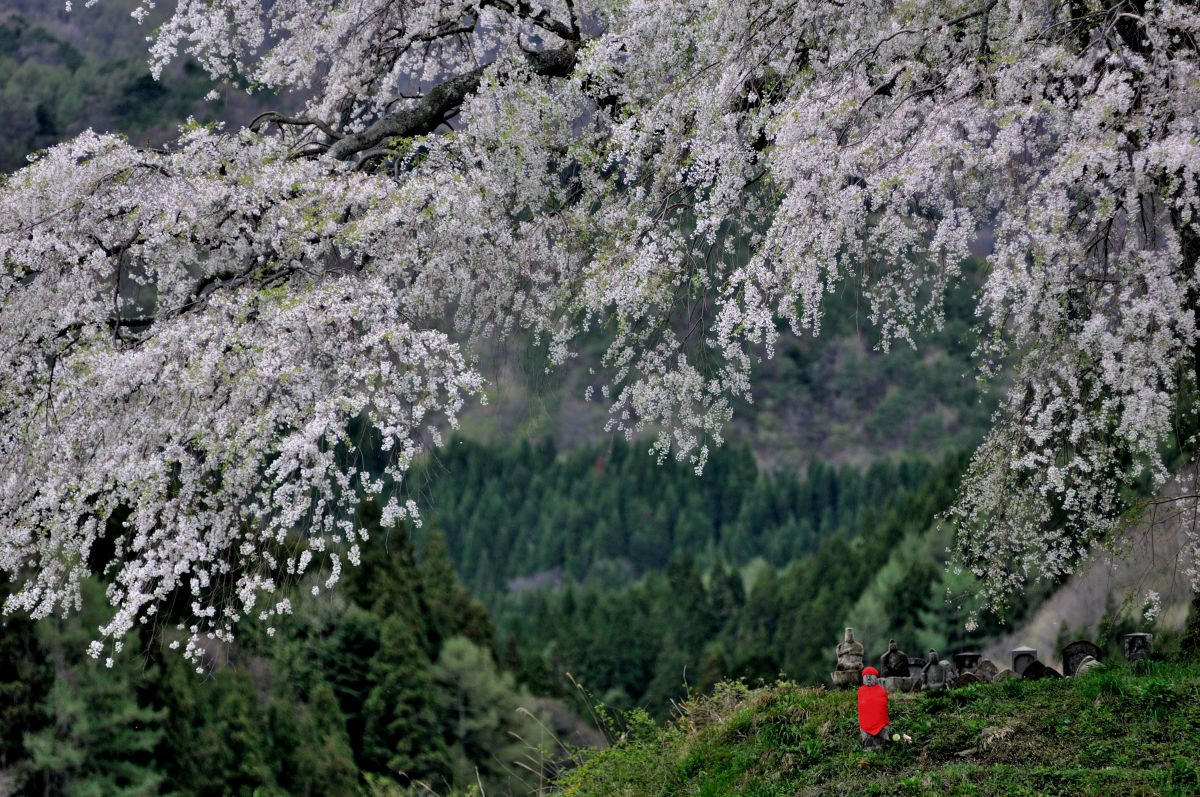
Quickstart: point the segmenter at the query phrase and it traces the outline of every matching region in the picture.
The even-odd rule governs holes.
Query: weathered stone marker
[[[1083,660],[1079,662],[1073,676],[1078,677],[1085,675],[1087,672],[1100,666],[1100,661],[1090,656],[1086,656]]]
[[[1063,674],[1067,676],[1073,676],[1077,673],[1078,667],[1086,657],[1099,661],[1103,655],[1099,647],[1087,640],[1078,640],[1064,647],[1062,651],[1063,669]]]
[[[980,683],[980,679],[972,672],[964,672],[953,679],[950,683],[950,688],[957,689]]]
[[[1130,662],[1146,658],[1150,655],[1152,648],[1153,636],[1148,633],[1131,633],[1123,636],[1123,648],[1126,661]]]
[[[1025,663],[1021,672],[1021,677],[1030,680],[1038,680],[1042,679],[1047,668],[1043,663],[1035,659],[1034,661]]]
[[[1035,659],[1026,665],[1021,677],[1031,680],[1056,679],[1061,679],[1062,675],[1056,670]]]
[[[983,683],[990,683],[995,681],[1000,670],[995,663],[988,659],[982,659],[976,666],[974,672],[975,676]]]
[[[982,656],[981,652],[973,651],[961,651],[954,654],[953,659],[955,666],[960,674],[970,673],[974,672]]]
[[[847,626],[844,633],[844,639],[836,648],[837,659],[836,670],[830,675],[835,686],[842,687],[859,686],[862,682],[861,674],[863,667],[863,645],[854,638],[853,629]]]
[[[1025,667],[1037,659],[1038,650],[1025,646],[1021,646],[1011,650],[1012,658],[1012,670],[1019,675],[1023,675]]]

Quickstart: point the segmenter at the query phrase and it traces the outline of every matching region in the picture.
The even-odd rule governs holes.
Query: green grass
[[[893,730],[909,733],[915,741],[865,753],[859,744],[854,693],[802,687],[786,682],[759,689],[725,683],[713,695],[687,703],[684,715],[663,729],[640,716],[633,716],[622,739],[563,778],[557,794],[575,797],[698,796],[790,797],[804,795],[1200,795],[1200,665],[1142,661],[1135,666],[1105,666],[1081,678],[1034,682],[1016,680],[933,694],[892,695],[890,716]]]

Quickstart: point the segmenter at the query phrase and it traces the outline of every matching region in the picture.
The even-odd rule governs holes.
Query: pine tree
[[[283,762],[295,773],[296,786],[288,790],[289,794],[305,797],[324,797],[328,795],[352,795],[357,791],[358,774],[346,729],[345,720],[332,689],[327,683],[321,683],[311,693],[299,716],[299,738],[290,761]],[[283,712],[295,711],[295,707],[285,703],[280,708]]]
[[[26,732],[37,729],[44,723],[43,702],[50,687],[52,672],[39,643],[35,624],[22,614],[0,619],[0,771],[7,770],[25,755],[23,737]],[[0,586],[0,602],[8,591]]]
[[[436,785],[449,777],[449,758],[437,718],[430,664],[411,626],[398,614],[385,619],[380,629],[380,648],[368,665],[370,681],[375,685],[367,695],[363,708],[364,723],[362,763],[365,769],[388,774],[403,783],[421,781]]]
[[[101,624],[106,605],[101,584],[90,579],[84,583],[84,612],[60,622],[46,621],[38,627],[39,641],[54,669],[54,679],[44,706],[48,726],[24,736],[31,793],[72,797],[138,797],[157,794],[164,775],[156,768],[151,754],[161,737],[162,712],[140,705],[133,681],[135,671],[126,654],[117,656],[111,668],[83,653],[96,627]]]
[[[529,696],[517,689],[512,675],[498,670],[489,651],[476,645],[466,637],[455,637],[447,640],[432,671],[441,702],[439,714],[445,737],[449,740],[454,752],[455,781],[460,783],[473,781],[476,768],[481,773],[490,793],[520,793],[521,773],[526,772],[515,764],[532,753],[537,761],[550,751],[539,744],[537,722],[518,710],[529,701]]]

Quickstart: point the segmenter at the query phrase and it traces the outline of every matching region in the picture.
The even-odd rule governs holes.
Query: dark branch
[[[328,150],[328,155],[335,159],[346,159],[358,153],[374,148],[389,138],[418,136],[433,132],[453,110],[459,107],[468,95],[477,89],[487,66],[448,79],[432,89],[415,105],[384,116],[362,132],[348,135],[335,142]],[[534,73],[545,76],[564,77],[573,69],[578,51],[573,43],[558,49],[526,54]]]
[[[571,42],[579,40],[579,32],[572,13],[572,22],[570,26],[556,19],[544,8],[536,8],[527,0],[516,0],[512,3],[507,0],[483,0],[479,7],[491,6],[501,10],[513,16],[529,21],[560,38],[564,41]]]
[[[316,127],[335,141],[344,137],[335,131],[331,126],[321,120],[307,117],[291,117],[270,111],[259,115],[250,123],[249,128],[253,132],[257,132],[267,124],[274,123],[281,128],[285,125],[300,126],[309,126]]]

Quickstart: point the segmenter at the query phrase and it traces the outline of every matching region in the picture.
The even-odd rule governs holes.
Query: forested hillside
[[[444,534],[460,572],[492,609],[505,640],[505,659],[533,689],[550,694],[573,693],[567,671],[613,707],[643,706],[659,717],[690,689],[705,691],[722,678],[774,679],[780,673],[804,683],[823,683],[832,664],[831,650],[844,623],[864,628],[872,655],[878,655],[890,634],[908,649],[962,647],[995,631],[994,620],[968,636],[963,623],[973,604],[969,577],[947,575],[944,564],[948,535],[936,522],[957,488],[966,457],[953,455],[933,463],[919,459],[836,468],[817,462],[802,472],[760,470],[746,449],[721,451],[699,477],[681,463],[658,463],[619,440],[604,448],[585,447],[557,456],[551,444],[496,447],[456,440],[419,475],[429,523]],[[1006,619],[1020,618],[1022,603]]]
[[[190,115],[202,122],[221,120],[247,125],[265,98],[223,89],[212,102],[203,99],[216,85],[190,60],[170,69],[161,82],[153,79],[148,68],[143,36],[163,21],[166,8],[160,8],[140,26],[129,16],[135,0],[107,0],[84,14],[66,12],[63,2],[36,0],[7,0],[0,9],[0,132],[0,172],[8,172],[26,164],[26,155],[60,142],[88,128],[125,133],[135,143],[160,146],[178,135],[178,128]]]
[[[485,609],[456,583],[443,545],[435,536],[417,553],[403,534],[381,539],[335,593],[314,597],[326,572],[296,586],[288,596],[296,611],[271,633],[252,627],[234,643],[210,649],[197,673],[177,652],[182,633],[173,627],[177,617],[164,617],[106,662],[85,653],[96,627],[108,617],[100,580],[85,584],[85,611],[66,620],[32,623],[19,616],[6,618],[0,629],[0,794],[264,796],[399,795],[421,782],[443,796],[483,784],[489,794],[530,795],[571,756],[561,745],[596,744],[602,737],[577,721],[566,704],[534,697],[496,662],[494,629]],[[376,517],[367,508],[362,522],[371,529]]]
[[[737,402],[728,436],[734,446],[748,447],[760,464],[803,469],[812,461],[867,464],[883,456],[934,459],[977,445],[998,403],[995,385],[989,391],[977,378],[971,331],[976,324],[973,297],[980,279],[980,263],[967,260],[962,281],[945,294],[943,325],[918,336],[914,346],[899,344],[886,354],[879,349],[879,330],[869,321],[859,287],[852,282],[821,298],[825,321],[820,336],[781,335],[774,358],[764,358],[755,365],[753,402]],[[507,344],[483,353],[491,371],[499,374],[488,390],[488,406],[470,406],[464,414],[463,432],[472,439],[504,442],[517,438],[537,440],[550,436],[563,450],[607,441],[605,404],[584,399],[600,367],[600,352],[586,337],[577,356],[560,369],[546,372],[544,346]]]

